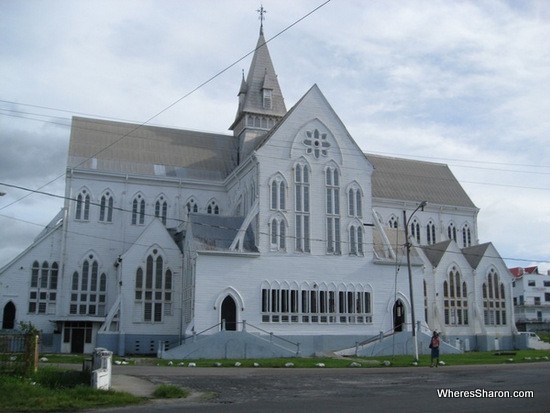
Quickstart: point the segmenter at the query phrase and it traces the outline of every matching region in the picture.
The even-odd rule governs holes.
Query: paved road
[[[115,366],[114,373],[134,376],[150,381],[155,384],[168,383],[179,385],[212,396],[207,401],[197,397],[190,400],[153,401],[144,406],[119,409],[100,410],[104,412],[223,412],[334,412],[338,413],[372,411],[436,412],[441,413],[478,411],[503,413],[550,412],[550,362],[541,362],[530,364],[474,366],[446,366],[437,368],[417,367],[406,368],[332,369],[304,369],[282,368],[278,369],[246,368],[194,368],[143,366]],[[501,391],[530,390],[534,392],[534,398],[438,398],[437,388],[457,390]]]

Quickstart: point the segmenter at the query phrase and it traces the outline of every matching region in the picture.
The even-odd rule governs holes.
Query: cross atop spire
[[[264,16],[267,12],[268,11],[263,8],[263,4],[262,6],[261,4],[260,9],[255,10],[259,13],[259,18],[261,22],[260,29],[260,33],[263,34],[263,21],[265,20],[265,16]]]

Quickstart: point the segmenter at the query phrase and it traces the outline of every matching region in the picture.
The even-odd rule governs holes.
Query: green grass
[[[167,384],[162,384],[157,387],[153,393],[153,397],[158,398],[185,398],[189,396],[189,391],[178,386]]]
[[[24,412],[73,411],[103,407],[123,406],[140,403],[142,399],[126,393],[91,389],[89,375],[75,371],[67,371],[50,368],[41,368],[37,373],[27,378],[10,376],[0,376],[0,412]]]
[[[129,366],[146,365],[171,366],[175,368],[188,367],[189,363],[193,363],[198,367],[235,367],[235,363],[240,363],[240,367],[255,367],[255,363],[261,367],[270,368],[287,368],[287,363],[292,363],[294,368],[318,368],[317,364],[322,363],[327,368],[348,368],[352,362],[360,363],[362,367],[380,367],[383,361],[390,361],[392,366],[408,366],[412,365],[413,357],[409,356],[384,356],[356,358],[352,357],[338,358],[282,358],[260,359],[234,359],[166,360],[149,357],[129,357],[121,358],[115,357],[114,360],[125,360]],[[525,363],[539,361],[545,361],[544,357],[550,358],[550,350],[515,350],[502,352],[503,354],[495,355],[500,352],[469,352],[461,354],[441,354],[441,360],[450,365],[491,364],[509,363],[512,358],[514,363]],[[48,363],[81,363],[84,358],[89,358],[89,356],[47,355]],[[419,355],[419,366],[426,366],[430,364],[430,355]],[[511,356],[507,353],[516,353]]]
[[[288,363],[292,363],[292,368],[318,368],[320,363],[326,368],[348,368],[352,362],[359,363],[363,368],[382,367],[384,361],[390,361],[391,366],[403,367],[412,365],[413,359],[411,355],[405,356],[394,356],[363,357],[359,358],[352,357],[338,358],[284,358],[262,359],[222,359],[200,360],[157,360],[157,366],[171,366],[175,368],[188,367],[189,363],[195,363],[196,367],[235,367],[235,363],[240,363],[240,367],[254,367],[256,363],[260,367],[271,368],[287,368]],[[509,363],[530,363],[538,361],[546,361],[544,357],[550,358],[550,351],[544,350],[518,350],[509,352],[471,352],[460,354],[441,354],[440,360],[444,361],[446,365],[496,364]],[[418,366],[430,366],[430,355],[420,355]]]
[[[107,407],[123,406],[140,403],[144,399],[122,392],[96,390],[89,387],[90,379],[89,374],[78,371],[68,371],[46,366],[43,362],[37,373],[26,378],[4,375],[0,375],[0,412],[23,412],[74,411]],[[383,361],[389,361],[392,367],[411,366],[413,360],[411,356],[382,356],[358,358],[351,357],[341,358],[292,358],[246,359],[192,360],[161,360],[153,358],[126,358],[130,366],[138,364],[155,364],[161,366],[173,366],[173,368],[189,368],[189,363],[193,363],[198,367],[235,367],[236,363],[240,363],[240,367],[251,367],[278,368],[319,368],[320,363],[326,368],[350,368],[353,362],[360,368],[384,367]],[[528,363],[543,362],[550,359],[550,350],[519,350],[511,352],[472,352],[461,354],[441,354],[441,359],[448,366],[458,365],[518,363]],[[187,397],[188,391],[173,385],[161,385],[155,391],[154,398],[180,398]],[[80,363],[90,356],[84,355],[46,355],[49,363]],[[430,360],[429,355],[421,355],[418,366],[429,366]]]

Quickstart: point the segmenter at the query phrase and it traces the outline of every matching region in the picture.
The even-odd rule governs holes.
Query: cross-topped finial
[[[266,12],[268,11],[263,8],[263,5],[261,5],[260,9],[255,10],[259,13],[259,18],[261,22],[260,29],[261,34],[263,34],[263,21],[265,20],[265,16],[264,16]]]

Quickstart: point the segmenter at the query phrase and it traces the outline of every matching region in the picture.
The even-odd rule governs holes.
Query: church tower
[[[262,21],[259,37],[246,80],[243,75],[239,92],[239,104],[235,120],[229,129],[233,130],[234,136],[238,139],[239,149],[239,162],[246,158],[255,148],[259,139],[275,126],[286,113],[286,108],[282,94],[263,33],[263,23]],[[263,20],[263,8],[260,13],[260,19]]]

